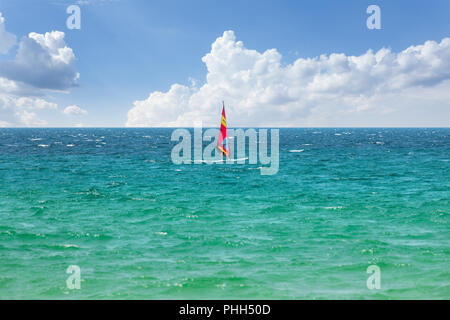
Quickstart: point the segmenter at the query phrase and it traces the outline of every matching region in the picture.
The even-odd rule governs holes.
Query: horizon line
[[[429,128],[438,129],[450,129],[450,126],[356,126],[358,127],[350,126],[311,126],[309,127],[305,126],[301,127],[291,126],[287,127],[283,126],[236,126],[234,127],[228,127],[228,129],[241,128],[251,128],[284,129],[349,129],[357,129],[380,128],[390,128],[394,129],[398,128],[423,129]],[[5,129],[178,129],[187,128],[191,129],[198,128],[218,128],[215,126],[206,126],[198,127],[190,126],[148,127],[138,127],[116,126],[104,126],[68,127],[61,126],[61,127],[18,127],[0,127],[0,130]]]

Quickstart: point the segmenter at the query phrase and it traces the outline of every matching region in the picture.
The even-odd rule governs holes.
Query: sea
[[[172,128],[5,128],[0,130],[0,299],[450,299],[450,128],[281,128],[279,136],[279,171],[273,175],[261,175],[260,164],[219,163],[173,164],[170,151],[178,143],[171,140]]]

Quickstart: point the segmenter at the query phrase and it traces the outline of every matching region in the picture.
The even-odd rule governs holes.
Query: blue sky
[[[15,58],[22,37],[27,37],[30,32],[41,34],[55,30],[65,32],[64,43],[72,49],[75,57],[73,67],[80,75],[76,86],[70,86],[62,92],[39,89],[27,95],[40,98],[57,105],[56,109],[32,111],[49,126],[72,126],[79,123],[88,126],[124,126],[127,122],[127,114],[135,101],[146,101],[144,108],[150,108],[159,101],[147,99],[155,91],[168,92],[174,83],[190,87],[190,79],[195,79],[199,88],[206,83],[207,67],[201,58],[211,51],[211,44],[227,30],[234,30],[235,41],[242,41],[245,48],[262,53],[274,47],[281,56],[281,67],[292,64],[299,58],[312,58],[324,54],[343,53],[347,56],[361,56],[371,49],[375,52],[384,47],[398,53],[410,46],[422,45],[429,40],[439,43],[450,34],[450,2],[445,0],[417,1],[215,1],[194,0],[190,1],[100,0],[78,1],[51,0],[47,1],[1,0],[0,7],[6,31],[17,37],[17,43],[5,54],[0,54],[0,61],[9,61]],[[334,122],[323,122],[324,115],[313,117],[311,109],[322,103],[311,100],[306,108],[298,102],[300,112],[312,117],[308,122],[285,123],[282,117],[274,125],[325,125],[346,126],[354,123],[341,120],[336,114],[330,115]],[[442,114],[449,106],[432,109],[433,114],[423,122],[421,110],[417,111],[417,119],[398,122],[399,126],[442,125],[442,118],[450,120],[448,113]],[[366,26],[366,9],[371,3],[381,7],[382,30],[369,30]],[[66,7],[78,3],[81,9],[81,30],[69,30],[66,26]],[[379,123],[370,118],[378,116],[372,111],[354,119],[355,124],[362,121],[364,125],[396,125],[401,116],[401,112],[389,111],[395,115]],[[143,115],[147,120],[139,125],[185,124],[179,119],[159,119],[155,113],[150,112]],[[64,107],[77,105],[87,113],[80,116],[62,116]],[[234,109],[244,109],[248,106],[239,104],[240,95],[233,98],[224,94],[222,98],[233,102]],[[442,93],[447,82],[447,74],[439,75],[438,93]],[[1,112],[2,122],[20,126],[12,116],[3,121]],[[158,105],[160,111],[176,107]],[[407,97],[407,88],[403,88],[401,95]],[[295,103],[290,103],[291,112],[295,112]],[[266,123],[252,122],[247,123],[255,125]],[[192,111],[185,118],[193,117]],[[396,99],[394,92],[390,99]],[[268,104],[267,108],[277,108]]]

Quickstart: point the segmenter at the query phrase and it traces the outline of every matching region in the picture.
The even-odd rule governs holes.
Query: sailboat
[[[229,147],[229,139],[227,133],[227,126],[226,119],[224,102],[223,101],[223,106],[221,120],[220,130],[218,140],[217,149],[221,152],[228,158],[230,150]]]

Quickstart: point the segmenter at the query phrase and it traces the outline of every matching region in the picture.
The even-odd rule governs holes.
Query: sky
[[[184,1],[110,0],[0,0],[0,127],[173,127],[192,126],[202,120],[204,126],[218,126],[222,102],[226,104],[228,126],[259,127],[448,127],[450,120],[450,6],[449,0],[409,1],[348,0],[344,1],[271,1],[239,0],[231,1],[201,0]],[[380,7],[381,29],[368,29],[366,21],[373,14],[365,12],[370,4]],[[80,7],[80,29],[69,29],[65,21],[71,16],[66,11],[71,4]]]

